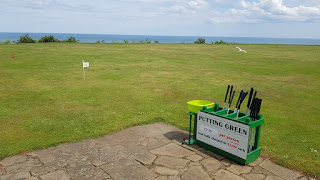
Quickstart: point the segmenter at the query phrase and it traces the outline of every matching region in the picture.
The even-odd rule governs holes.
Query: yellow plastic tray
[[[199,111],[203,109],[203,106],[207,106],[205,107],[209,108],[214,106],[214,103],[209,101],[201,100],[191,100],[193,101],[189,101],[187,102],[188,106],[189,112],[197,113]]]

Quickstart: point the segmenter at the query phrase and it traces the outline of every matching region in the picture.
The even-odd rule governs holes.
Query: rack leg
[[[189,130],[189,144],[191,144],[191,138],[192,124],[192,115],[190,115],[190,119]]]
[[[196,116],[196,114],[194,113],[188,112],[190,113],[186,113],[190,115],[189,130],[189,134],[188,141],[184,143],[191,145],[191,144],[195,144],[195,142],[196,144],[195,131],[192,136],[192,119],[193,117],[191,116],[195,116],[196,119]],[[196,125],[194,125],[194,130],[196,127]],[[195,122],[196,120],[195,118]]]

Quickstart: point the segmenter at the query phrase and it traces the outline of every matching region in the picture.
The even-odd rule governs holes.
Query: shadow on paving
[[[119,132],[95,139],[90,139],[75,143],[62,144],[56,147],[21,154],[3,159],[0,163],[0,180],[14,179],[47,180],[51,180],[55,179],[59,180],[78,179],[98,180],[109,179],[129,179],[134,180],[155,179],[159,180],[174,179],[192,180],[221,179],[233,179],[238,180],[251,179],[260,180],[295,179],[309,179],[298,172],[277,165],[266,159],[259,158],[252,163],[244,166],[237,164],[214,153],[206,150],[196,145],[186,145],[182,143],[184,138],[188,138],[188,132],[180,130],[172,126],[162,123],[155,123],[153,124],[133,127]]]
[[[169,140],[174,140],[178,142],[184,143],[184,139],[188,139],[189,136],[188,135],[186,132],[176,131],[170,131],[172,132],[165,133],[164,136]]]

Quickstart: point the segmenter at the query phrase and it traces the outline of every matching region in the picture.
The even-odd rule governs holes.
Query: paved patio
[[[311,179],[298,172],[293,171],[275,164],[269,160],[260,158],[250,164],[245,166],[239,165],[225,158],[194,145],[190,146],[182,145],[182,139],[187,137],[187,132],[162,123],[156,123],[150,125],[134,127],[123,131],[95,139],[85,140],[79,143],[63,144],[59,146],[9,157],[0,161],[0,180],[30,179],[31,180],[62,180],[73,179],[77,180],[84,179],[92,180],[115,179],[123,179],[138,180],[151,179],[164,180],[168,179],[203,180],[210,179],[225,180],[242,180],[246,179],[258,180],[299,179],[304,180]]]

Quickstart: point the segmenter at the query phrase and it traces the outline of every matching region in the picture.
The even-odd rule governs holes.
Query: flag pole
[[[83,66],[83,78],[85,81],[85,71]]]
[[[83,78],[85,81],[85,75],[84,64],[83,65]],[[82,59],[82,63],[84,63],[84,62]]]

